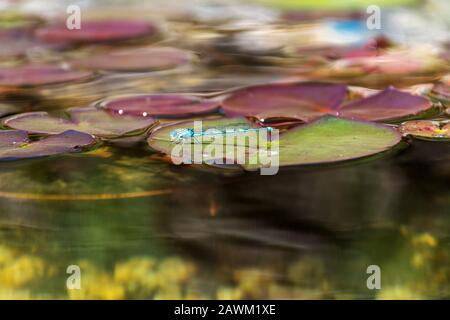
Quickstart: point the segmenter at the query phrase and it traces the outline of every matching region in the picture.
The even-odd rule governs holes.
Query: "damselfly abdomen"
[[[258,133],[263,130],[269,133],[273,131],[273,127],[265,127],[261,128],[226,128],[221,130],[217,129],[209,129],[205,131],[196,131],[191,128],[185,128],[173,130],[170,134],[170,138],[171,142],[176,143],[192,143],[190,142],[198,143],[202,143],[204,137],[210,138],[215,136],[220,137],[234,135],[244,134],[254,132]]]

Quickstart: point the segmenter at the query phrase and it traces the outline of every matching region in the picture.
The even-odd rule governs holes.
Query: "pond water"
[[[371,157],[332,164],[283,167],[273,176],[203,165],[177,166],[149,147],[146,141],[108,141],[87,152],[16,161],[0,162],[0,299],[349,299],[450,299],[450,142],[425,141],[408,137],[397,148]],[[448,61],[430,70],[408,71],[404,74],[363,74],[345,69],[341,74],[324,62],[324,47],[302,48],[303,39],[309,44],[325,30],[314,34],[315,23],[299,26],[292,22],[301,17],[291,13],[282,20],[274,20],[273,6],[254,9],[234,3],[223,12],[220,5],[163,7],[155,14],[156,3],[144,6],[139,0],[127,14],[133,17],[148,12],[164,31],[160,38],[114,44],[41,49],[28,56],[2,61],[2,66],[13,67],[25,63],[59,63],[107,53],[116,48],[147,45],[171,46],[195,51],[196,62],[165,71],[119,72],[102,70],[86,81],[46,86],[11,88],[0,84],[0,104],[8,105],[7,114],[28,111],[57,111],[86,105],[121,94],[160,93],[194,93],[214,97],[232,88],[281,80],[327,80],[372,88],[383,88],[389,85],[404,87],[436,80],[448,72]],[[368,266],[377,265],[381,272],[381,289],[368,289]],[[90,10],[88,15],[114,17],[122,13],[103,1],[93,1],[103,10]],[[78,266],[81,272],[81,289],[68,289],[69,266]],[[53,2],[48,12],[41,15],[48,19],[49,12],[65,14],[64,6]],[[306,14],[302,19],[318,19]],[[304,55],[291,54],[297,50]]]
[[[86,298],[338,298],[448,298],[449,229],[448,210],[450,203],[449,174],[450,144],[414,141],[414,146],[379,158],[322,167],[282,168],[276,176],[216,172],[211,168],[197,169],[166,164],[149,156],[145,146],[141,150],[112,147],[87,155],[66,156],[4,164],[0,174],[0,190],[1,260],[9,265],[0,272],[3,297],[59,298],[75,297]],[[82,290],[66,290],[66,270],[69,265],[79,265],[82,273]],[[382,271],[382,290],[368,290],[366,284],[368,265],[379,265]],[[103,199],[112,194],[122,194],[124,199]],[[49,195],[60,195],[60,198],[45,199]],[[80,199],[80,195],[91,195],[90,199]]]

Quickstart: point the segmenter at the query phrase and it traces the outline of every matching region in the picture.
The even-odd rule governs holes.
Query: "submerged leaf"
[[[11,87],[33,86],[53,84],[74,81],[81,81],[92,77],[93,73],[89,71],[73,70],[55,66],[35,65],[30,65],[14,68],[0,68],[0,86]]]
[[[81,151],[82,148],[95,144],[95,139],[91,135],[73,130],[66,131],[60,134],[49,136],[37,141],[29,141],[27,131],[17,130],[5,130],[0,132],[0,161],[6,161],[20,159],[40,157],[65,153]]]
[[[82,20],[82,28],[72,30],[67,28],[65,20],[52,25],[46,26],[36,30],[36,37],[44,42],[53,43],[92,43],[132,39],[155,34],[157,30],[156,26],[147,21],[127,20],[109,20],[87,21]]]
[[[153,116],[162,118],[167,117],[186,117],[201,114],[210,113],[216,111],[219,107],[219,102],[200,98],[195,96],[166,94],[158,94],[153,95],[142,95],[122,97],[115,99],[107,100],[101,103],[101,106],[110,111],[118,114],[140,116]]]
[[[85,108],[74,108],[67,111],[70,119],[54,117],[45,112],[34,112],[19,114],[8,118],[4,120],[4,124],[9,127],[15,129],[24,130],[31,133],[48,134],[56,134],[68,130],[75,130],[87,133],[104,138],[115,138],[136,133],[140,133],[155,124],[155,119],[148,117],[139,117],[119,115],[115,115],[103,110],[91,107]]]
[[[154,71],[171,69],[187,64],[193,60],[194,56],[191,52],[175,48],[165,47],[145,47],[143,48],[137,48],[122,50],[118,50],[102,54],[96,55],[73,61],[71,65],[75,67],[98,70],[121,71]]]

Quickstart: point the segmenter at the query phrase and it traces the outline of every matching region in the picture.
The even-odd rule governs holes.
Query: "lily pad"
[[[337,113],[337,109],[345,99],[347,88],[345,85],[314,82],[307,82],[303,83],[288,83],[263,85],[247,87],[236,91],[224,100],[222,105],[227,115],[238,115],[256,118],[263,122],[267,119],[274,118],[286,118],[297,119],[303,121],[307,121],[327,113]]]
[[[433,71],[441,68],[445,68],[446,64],[444,60],[426,50],[422,50],[418,47],[413,50],[409,49],[402,49],[392,50],[376,56],[356,57],[347,58],[338,60],[330,66],[321,71],[324,76],[328,74],[336,76],[342,76],[349,72],[352,73],[359,73],[363,75],[370,73],[389,75],[402,75],[419,74]]]
[[[194,121],[184,121],[173,124],[162,126],[153,131],[149,137],[148,142],[151,147],[156,150],[164,153],[170,155],[173,149],[177,144],[171,141],[171,133],[177,130],[184,129],[191,129],[195,128]],[[227,129],[237,128],[248,129],[252,127],[250,122],[243,118],[236,118],[232,119],[227,119],[209,120],[201,121],[201,128],[197,131],[204,131],[212,129],[220,129],[229,128]]]
[[[144,48],[138,48],[122,50],[118,50],[108,53],[91,56],[71,62],[71,65],[78,68],[84,68],[97,70],[120,71],[154,71],[172,69],[187,64],[193,60],[194,56],[191,52],[175,48],[167,47],[148,47]]]
[[[341,116],[365,120],[389,120],[407,117],[431,108],[433,104],[428,99],[397,90],[391,87],[379,92],[348,103],[344,103],[348,93],[347,86],[340,84],[313,82],[306,82],[302,83],[293,83],[273,84],[249,87],[238,90],[233,93],[223,101],[223,107],[227,115],[239,115],[254,118],[262,122],[277,126],[277,122],[284,123],[286,119],[307,122],[324,115]]]
[[[401,141],[401,134],[393,128],[385,125],[330,116],[325,116],[309,124],[303,125],[287,131],[265,145],[260,144],[247,148],[246,153],[248,157],[243,167],[250,170],[256,169],[263,166],[258,165],[263,150],[268,158],[263,162],[284,166],[327,163],[360,158],[385,151],[393,147]],[[180,145],[171,141],[170,134],[176,130],[193,128],[193,122],[189,121],[159,128],[150,135],[148,142],[152,148],[172,156],[174,162],[180,161],[181,157],[174,148]],[[202,130],[222,128],[241,128],[246,129],[251,128],[251,124],[244,119],[221,119],[221,120],[202,121]],[[201,152],[204,162],[215,158],[205,153],[208,143],[202,143],[198,150],[194,150],[198,143],[192,142],[188,144],[192,151],[191,155]],[[236,146],[236,141],[231,140],[234,146]],[[230,143],[224,139],[224,144]]]
[[[384,125],[367,122],[329,116],[326,116],[306,125],[300,126],[280,135],[279,144],[279,159],[281,166],[326,163],[361,158],[382,152],[388,150],[393,147],[401,141],[401,135],[394,129]]]
[[[75,130],[87,133],[103,138],[116,138],[128,135],[138,134],[148,129],[155,124],[155,119],[148,117],[140,117],[120,115],[116,115],[109,112],[92,107],[85,108],[74,108],[67,110],[69,118],[55,117],[50,115],[46,112],[32,112],[15,115],[4,120],[4,124],[10,128],[24,130],[31,133],[46,134],[56,134],[61,133],[67,130]]]
[[[86,80],[94,75],[91,71],[76,70],[72,70],[57,66],[35,65],[26,66],[11,68],[0,68],[0,86],[11,87],[23,87],[53,84],[76,81]]]
[[[19,12],[15,11],[2,11],[0,14],[0,35],[15,35],[30,31],[34,27],[38,25],[42,21],[37,17],[23,14]]]
[[[447,78],[447,81],[440,82],[434,85],[433,89],[432,90],[433,95],[437,96],[438,98],[450,101],[450,76],[448,80]]]
[[[402,123],[399,129],[402,134],[407,135],[411,135],[418,138],[430,139],[434,139],[438,140],[445,139],[445,140],[450,139],[450,124],[448,120],[443,121],[433,120],[415,120]]]
[[[41,157],[65,153],[78,152],[82,150],[82,148],[95,144],[96,141],[94,137],[88,134],[72,130],[66,131],[60,134],[49,136],[37,141],[30,141],[26,131],[18,130],[5,130],[0,132],[0,161],[7,161],[20,159]]]
[[[359,100],[345,104],[340,109],[340,116],[376,121],[396,119],[415,115],[432,107],[431,101],[423,97],[400,91],[392,87],[383,90],[383,91]]]
[[[80,29],[75,29],[71,30],[66,27],[66,22],[62,21],[58,23],[40,28],[36,32],[36,37],[42,41],[49,43],[94,43],[133,39],[152,35],[156,33],[157,29],[155,25],[148,21],[126,20],[109,20],[83,21]]]
[[[158,95],[142,95],[123,97],[102,102],[101,106],[110,111],[117,114],[129,115],[146,117],[151,116],[162,118],[179,117],[185,117],[215,112],[219,107],[219,102],[200,98],[195,96],[181,95],[160,94]]]

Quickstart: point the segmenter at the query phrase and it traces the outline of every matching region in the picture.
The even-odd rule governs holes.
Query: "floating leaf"
[[[279,8],[290,9],[301,9],[310,10],[314,9],[327,10],[332,10],[336,11],[341,10],[358,9],[356,8],[365,9],[372,4],[373,4],[373,0],[349,0],[345,1],[323,0],[318,1],[316,0],[304,0],[300,1],[294,0],[257,0],[258,2],[269,5]],[[377,0],[376,4],[383,7],[392,6],[409,5],[415,4],[415,0]]]
[[[31,133],[48,134],[56,134],[68,130],[75,130],[87,133],[104,138],[115,138],[140,133],[146,130],[150,127],[155,124],[155,119],[148,117],[139,117],[119,115],[115,115],[103,110],[92,107],[86,108],[74,108],[67,111],[69,119],[54,117],[45,112],[34,112],[19,114],[8,118],[4,120],[4,124],[9,127],[14,129],[25,130]]]
[[[23,14],[19,12],[13,11],[2,11],[0,14],[0,35],[16,35],[21,34],[30,30],[42,21],[37,17]]]
[[[433,71],[445,66],[445,62],[437,56],[427,50],[423,50],[418,47],[413,50],[409,49],[402,49],[392,50],[376,56],[356,57],[341,59],[324,69],[319,71],[321,75],[342,76],[349,72],[362,74],[373,73],[389,75],[407,75],[417,73],[423,73]]]
[[[266,165],[269,161],[273,165],[285,166],[324,163],[347,160],[364,157],[388,150],[400,142],[402,136],[393,128],[383,125],[330,116],[326,116],[306,125],[299,126],[280,135],[278,140],[272,140],[267,145],[245,146],[248,157],[243,165],[246,169],[257,169],[262,152],[268,156],[265,161]],[[183,158],[176,153],[179,152],[173,149],[180,144],[171,142],[170,135],[174,130],[193,128],[193,122],[189,121],[163,127],[156,130],[151,134],[148,140],[150,147],[172,156],[173,160],[178,161]],[[250,123],[244,119],[221,119],[221,120],[202,121],[202,130],[222,128],[251,128]],[[197,152],[194,147],[199,143],[191,142],[188,147],[192,150],[191,155],[191,162],[194,154],[201,152],[203,161],[216,159],[204,151],[209,143],[202,143]],[[234,147],[238,146],[234,140],[230,140]],[[224,144],[230,143],[224,139]]]
[[[123,97],[102,102],[101,106],[110,111],[117,114],[140,116],[151,116],[163,118],[166,117],[186,117],[201,114],[210,113],[216,111],[219,107],[219,102],[210,100],[203,99],[198,97],[186,95],[180,95],[161,94],[157,95],[142,95]]]
[[[0,40],[2,44],[0,48],[0,57],[11,57],[24,56],[29,52],[38,49],[43,48],[32,40],[26,37],[0,36]]]
[[[348,103],[344,103],[347,93],[346,85],[314,82],[306,82],[304,83],[290,83],[263,85],[244,88],[236,91],[224,100],[223,105],[226,114],[246,116],[255,118],[262,122],[277,126],[277,122],[296,121],[309,121],[327,114],[355,118],[365,120],[388,120],[401,118],[417,114],[432,107],[432,103],[428,99],[390,88]]]
[[[279,144],[279,160],[281,166],[326,163],[354,159],[372,155],[381,152],[388,150],[400,142],[401,136],[397,131],[390,127],[383,125],[366,122],[328,116],[319,119],[311,123],[290,130],[285,133],[280,135]]]
[[[94,43],[132,39],[155,34],[157,30],[156,26],[147,21],[125,20],[109,20],[87,21],[83,20],[81,28],[72,30],[67,28],[65,20],[64,21],[38,29],[36,33],[37,38],[45,42],[52,43]]]
[[[449,79],[446,81],[440,82],[434,85],[433,90],[432,88],[432,93],[438,97],[439,98],[446,100],[450,100],[450,79]]]
[[[0,86],[11,87],[16,87],[33,86],[53,84],[74,81],[80,81],[88,79],[93,75],[91,71],[71,70],[56,66],[32,65],[13,68],[0,68]]]
[[[313,82],[307,82],[303,83],[288,83],[263,85],[247,87],[236,91],[224,100],[222,105],[227,115],[238,115],[257,118],[263,122],[267,119],[274,118],[286,118],[297,119],[303,121],[308,121],[312,119],[328,113],[336,113],[336,110],[345,99],[347,87],[344,85]]]
[[[72,62],[71,65],[78,68],[85,68],[98,70],[121,71],[153,71],[170,69],[187,64],[193,60],[194,56],[191,52],[179,49],[167,47],[148,47],[144,48],[138,48],[114,51],[103,54],[96,55],[77,60]]]
[[[49,136],[37,141],[29,141],[27,131],[17,130],[5,130],[0,132],[0,161],[6,161],[20,159],[40,157],[53,155],[72,152],[78,152],[82,150],[82,148],[95,144],[95,140],[91,135],[73,130],[66,131],[60,134]]]
[[[415,95],[397,90],[395,88],[389,87],[387,89],[363,99],[348,103],[343,105],[340,110],[340,116],[355,118],[366,120],[385,120],[402,118],[403,117],[415,115],[430,108],[433,104],[428,99]]]
[[[414,120],[402,123],[399,129],[402,134],[407,135],[411,135],[419,138],[432,139],[450,139],[450,125],[449,121],[425,120]]]
[[[184,121],[169,125],[162,126],[154,131],[152,133],[149,137],[148,140],[149,145],[156,150],[170,155],[173,148],[176,144],[171,141],[170,135],[174,130],[190,128],[193,129],[194,127],[194,121]],[[252,127],[250,123],[245,119],[241,118],[227,119],[222,119],[215,120],[208,120],[200,121],[201,126],[197,131],[205,131],[211,129],[222,129],[229,128],[227,129],[238,128],[247,129]]]

